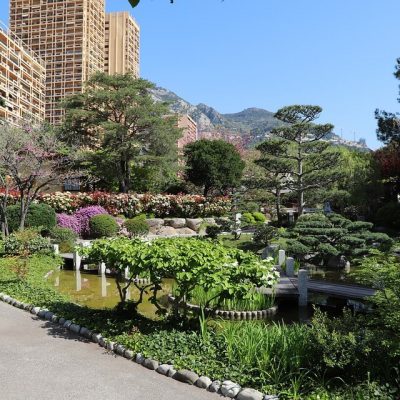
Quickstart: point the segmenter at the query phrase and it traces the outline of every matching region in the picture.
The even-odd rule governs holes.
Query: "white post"
[[[126,279],[128,280],[130,276],[129,269],[130,268],[126,267],[124,272],[125,278]]]
[[[78,270],[76,270],[75,275],[76,283],[75,281],[76,285],[76,291],[81,291],[82,287],[81,274],[79,268]]]
[[[103,297],[107,297],[107,280],[105,274],[101,276],[101,296]]]
[[[290,257],[289,256],[286,260],[286,275],[289,277],[293,277],[294,275],[294,268],[295,264],[294,262],[294,258]]]
[[[76,250],[75,250],[73,254],[73,264],[74,270],[80,270],[81,265],[82,261],[82,258]]]
[[[59,245],[57,244],[53,244],[54,253],[55,255],[59,255]]]
[[[98,264],[98,274],[101,275],[105,275],[106,271],[106,266],[104,262],[102,262]]]
[[[278,257],[278,265],[281,267],[285,262],[286,257],[285,252],[285,250],[281,250],[283,249],[279,250]]]
[[[299,302],[299,306],[302,307],[307,306],[308,302],[308,292],[307,283],[308,279],[307,270],[303,269],[300,269],[298,273],[298,282]]]

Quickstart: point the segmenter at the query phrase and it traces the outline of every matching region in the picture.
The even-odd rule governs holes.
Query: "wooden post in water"
[[[74,270],[80,270],[81,265],[82,261],[82,257],[79,255],[78,251],[75,250],[73,254],[73,266]]]
[[[300,269],[298,273],[298,286],[299,298],[298,303],[300,307],[304,307],[307,306],[308,302],[308,289],[307,285],[308,279],[308,275],[307,270],[303,269]]]
[[[286,260],[286,275],[289,277],[294,277],[294,258],[290,257],[289,256]]]

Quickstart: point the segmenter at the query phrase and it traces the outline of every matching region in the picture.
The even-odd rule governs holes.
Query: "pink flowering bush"
[[[39,201],[47,204],[54,208],[58,213],[67,213],[72,214],[82,207],[98,205],[102,207],[110,214],[115,216],[120,215],[130,218],[142,213],[154,214],[157,217],[195,217],[222,216],[229,212],[231,207],[231,202],[229,197],[222,197],[206,198],[200,195],[178,195],[156,194],[117,194],[102,192],[82,193],[56,192],[49,194],[45,194],[40,197]]]
[[[79,235],[81,231],[80,223],[79,222],[77,218],[73,215],[65,214],[66,213],[56,214],[57,226],[70,229]]]
[[[84,207],[79,209],[75,212],[73,216],[76,218],[79,224],[80,228],[80,234],[83,238],[84,237],[88,236],[90,233],[89,222],[90,218],[96,215],[107,214],[109,213],[102,207],[100,206],[87,206],[89,207]]]

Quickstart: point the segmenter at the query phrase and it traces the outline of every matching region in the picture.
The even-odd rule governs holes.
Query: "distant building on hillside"
[[[0,23],[0,96],[2,100],[2,105],[0,105],[0,118],[13,124],[19,124],[22,120],[27,120],[37,123],[43,123],[45,116],[45,63],[34,53],[17,37],[4,26]]]
[[[198,139],[197,124],[189,115],[178,115],[178,128],[183,128],[182,137],[178,141],[178,149],[182,150],[186,145],[197,140]]]

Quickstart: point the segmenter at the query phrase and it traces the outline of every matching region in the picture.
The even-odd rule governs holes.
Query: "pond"
[[[98,275],[97,272],[79,271],[74,271],[61,269],[50,275],[48,279],[60,293],[69,295],[75,303],[95,309],[114,308],[118,303],[120,299],[114,277],[103,275]],[[148,301],[149,295],[145,295],[143,303],[139,305],[139,311],[144,315],[150,318],[156,318],[156,307]],[[163,283],[163,289],[159,294],[160,301],[167,303],[167,294],[172,292],[173,280],[165,280]],[[133,287],[128,290],[128,299],[137,299],[139,291]]]

